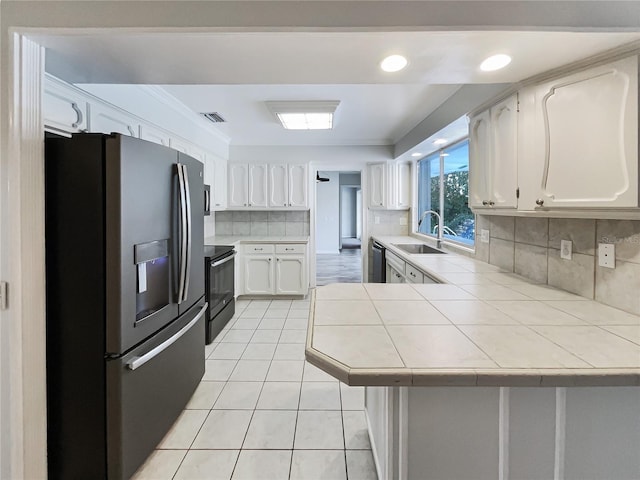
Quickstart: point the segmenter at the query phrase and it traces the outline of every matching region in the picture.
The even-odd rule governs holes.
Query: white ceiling
[[[233,145],[374,145],[395,143],[464,84],[517,82],[537,74],[640,39],[640,33],[548,32],[293,32],[170,34],[129,34],[49,36],[38,39],[49,48],[47,70],[73,83],[159,84],[196,112],[218,112],[229,122],[222,126],[213,126],[229,136]],[[340,100],[334,130],[320,132],[286,131],[277,124],[264,105],[266,100]],[[514,58],[505,70],[489,73],[481,72],[478,67],[483,58],[495,53],[508,53]],[[383,73],[378,66],[383,57],[397,52],[409,58],[408,68],[395,74]]]

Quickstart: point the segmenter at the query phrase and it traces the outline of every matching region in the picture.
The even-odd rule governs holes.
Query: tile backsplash
[[[490,243],[476,242],[476,258],[544,284],[548,284],[635,314],[640,314],[640,221],[517,217],[477,215],[476,232],[483,229],[490,230]],[[599,243],[615,244],[616,269],[611,269],[598,266],[597,252]],[[560,257],[560,240],[570,240],[572,244],[572,260],[565,260]]]
[[[308,236],[310,231],[309,224],[309,210],[305,211],[225,211],[215,212],[215,235],[271,236]]]

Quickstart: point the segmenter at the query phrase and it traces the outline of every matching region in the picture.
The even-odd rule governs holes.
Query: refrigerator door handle
[[[143,355],[134,357],[127,363],[127,368],[131,370],[135,370],[151,360],[170,346],[190,330],[198,321],[202,317],[206,311],[208,305],[205,301],[205,303],[197,315],[186,325],[170,338]]]
[[[187,252],[186,196],[184,173],[183,165],[178,162],[177,166],[179,189],[179,205],[180,223],[179,227],[180,243],[180,251],[179,255],[180,259],[179,266],[179,279],[177,301],[178,304],[182,303],[186,298],[185,291],[185,285],[187,262],[186,258]]]
[[[184,295],[183,300],[187,300],[189,287],[189,282],[191,274],[192,230],[191,200],[191,195],[189,183],[187,165],[182,164],[185,188],[186,206],[187,234],[186,259],[186,271],[184,287]]]

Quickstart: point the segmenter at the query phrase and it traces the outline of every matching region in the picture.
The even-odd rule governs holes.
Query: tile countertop
[[[306,349],[307,360],[349,385],[418,386],[640,386],[640,317],[604,305],[551,287],[531,283],[526,279],[470,258],[454,254],[409,255],[391,246],[392,251],[447,284],[336,284],[319,287],[313,292]],[[422,243],[410,237],[374,237],[387,247],[392,243]]]
[[[204,240],[205,245],[232,245],[256,243],[308,243],[310,237],[306,236],[259,236],[220,235],[216,236],[208,237]]]

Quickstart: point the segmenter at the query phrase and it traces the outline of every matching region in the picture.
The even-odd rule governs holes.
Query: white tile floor
[[[307,300],[237,301],[236,314],[212,345],[206,347],[206,373],[188,406],[152,455],[134,476],[134,480],[362,480],[377,480],[364,414],[364,392],[362,387],[348,387],[304,360],[304,352],[309,304]]]

